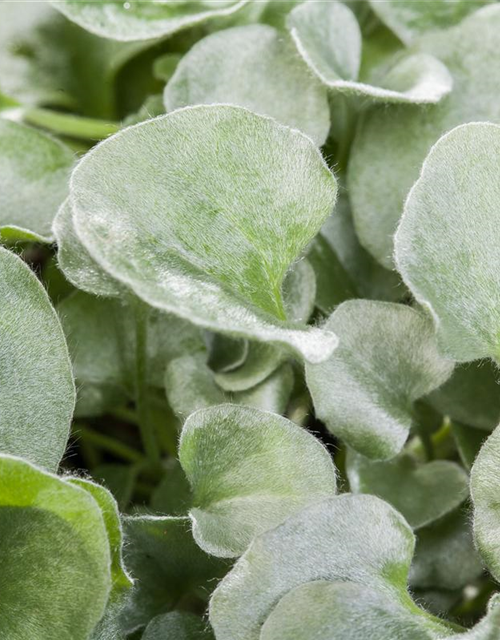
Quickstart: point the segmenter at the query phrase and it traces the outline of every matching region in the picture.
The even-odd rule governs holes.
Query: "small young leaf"
[[[218,580],[225,574],[227,567],[225,562],[206,555],[195,543],[191,535],[189,519],[153,516],[124,517],[124,527],[126,544],[124,550],[125,563],[135,581],[130,598],[127,603],[122,617],[124,627],[129,633],[147,624],[153,617],[171,610],[180,599],[190,595],[196,600],[195,594],[209,594]]]
[[[497,215],[500,198],[500,186],[497,179],[497,168],[500,161],[500,125],[475,123],[457,127],[439,140],[428,155],[419,178],[409,195],[395,241],[397,266],[405,281],[419,301],[429,309],[436,322],[439,342],[444,352],[458,361],[469,361],[485,357],[500,358],[500,276],[495,262],[500,259],[500,244],[497,240],[498,232]]]
[[[302,131],[308,135],[320,146],[326,141],[330,126],[330,113],[325,89],[311,74],[296,52],[293,44],[275,29],[266,25],[257,24],[228,29],[212,34],[198,42],[181,61],[166,88],[164,98],[167,111],[191,105],[222,103],[242,106],[260,114],[270,116],[282,123]]]
[[[488,569],[496,580],[500,580],[500,509],[498,497],[500,485],[500,428],[497,428],[484,444],[472,468],[471,475],[471,493],[474,506],[474,534],[477,547]]]
[[[340,344],[330,359],[323,363],[306,366],[307,383],[311,392],[317,416],[326,423],[329,429],[356,450],[370,458],[391,458],[401,450],[407,438],[413,419],[412,403],[444,382],[452,372],[453,364],[438,354],[432,321],[421,312],[404,305],[352,299],[340,305],[325,324],[325,328],[339,335]]]
[[[168,3],[164,2],[151,4],[135,0],[126,3],[118,2],[79,0],[52,0],[53,6],[71,20],[90,32],[105,38],[121,41],[149,40],[172,35],[179,31],[200,25],[212,19],[231,15],[246,5],[249,0],[224,0],[211,5],[201,0],[186,2]]]
[[[237,106],[192,106],[124,130],[99,145],[78,164],[71,181],[71,202],[77,234],[102,267],[127,285],[146,302],[213,330],[287,345],[312,362],[325,359],[336,346],[336,337],[317,328],[286,320],[281,288],[286,271],[308,244],[332,209],[336,198],[336,182],[310,140],[301,134]]]
[[[412,588],[428,588],[452,590],[460,589],[478,578],[483,572],[481,559],[475,549],[469,515],[466,511],[457,508],[455,511],[438,521],[418,531],[416,549],[410,572],[410,583]]]
[[[189,613],[176,611],[155,617],[148,625],[142,637],[142,640],[213,640],[213,635],[207,625],[199,617]]]
[[[423,54],[414,54],[401,59],[396,58],[395,62],[382,79],[379,87],[357,81],[360,69],[362,40],[360,28],[352,11],[342,2],[310,2],[301,4],[292,10],[288,18],[287,24],[298,50],[310,68],[327,87],[335,91],[370,98],[381,102],[436,103],[452,90],[452,79],[446,68],[440,61],[429,55]]]
[[[0,192],[0,239],[13,240],[27,240],[43,242],[51,242],[52,238],[51,227],[58,208],[67,196],[69,178],[74,159],[72,151],[60,142],[32,128],[0,118],[0,173],[2,177],[2,188]]]
[[[103,614],[111,587],[110,564],[110,547],[100,507],[90,493],[60,477],[47,473],[19,458],[2,455],[0,459],[0,555],[2,559],[0,613],[0,634],[2,638],[40,640],[51,638],[70,638],[74,640],[86,640]]]
[[[261,628],[279,601],[296,587],[314,581],[351,581],[384,595],[423,615],[410,599],[406,591],[406,579],[414,547],[414,538],[411,530],[401,515],[390,506],[374,496],[341,495],[310,506],[289,518],[280,526],[259,536],[215,591],[210,604],[210,618],[217,640],[259,640]]]
[[[461,0],[434,0],[430,2],[415,2],[411,0],[393,0],[385,2],[380,2],[376,0],[369,0],[370,6],[376,15],[407,45],[411,44],[418,36],[430,31],[438,31],[458,23],[470,13],[480,8],[492,0],[476,0],[472,2]]]
[[[353,582],[337,582],[315,581],[297,587],[284,596],[263,625],[260,640],[275,640],[279,638],[290,640],[294,638],[314,638],[314,640],[350,639],[363,640],[432,640],[436,637],[426,630],[422,622],[422,618],[405,609],[400,603],[381,592]]]
[[[75,402],[75,391],[68,351],[60,323],[46,293],[34,274],[22,260],[9,251],[0,247],[0,371],[0,452],[21,456],[51,470],[56,470],[66,448]]]
[[[391,504],[404,516],[413,529],[424,527],[456,509],[468,497],[468,477],[465,471],[456,463],[444,460],[436,460],[422,465],[409,455],[402,455],[389,461],[373,461],[353,452],[349,452],[347,462],[347,473],[352,493],[369,493],[377,496]]]
[[[193,506],[190,512],[193,523],[193,535],[198,544],[207,552],[220,557],[236,557],[244,552],[255,536],[279,524],[308,504],[333,495],[336,489],[335,469],[331,458],[325,448],[309,433],[281,416],[233,405],[223,405],[194,413],[185,423],[179,444],[179,459],[193,490]]]
[[[438,105],[424,109],[397,105],[381,108],[373,107],[364,116],[357,129],[349,160],[347,185],[356,228],[361,243],[384,267],[393,268],[393,238],[407,195],[418,176],[419,169],[431,147],[445,132],[462,123],[481,120],[497,122],[500,118],[497,96],[500,79],[500,66],[490,65],[497,54],[500,44],[500,6],[496,3],[473,14],[459,25],[448,30],[430,34],[417,41],[414,51],[433,55],[445,64],[453,77],[453,92]]]

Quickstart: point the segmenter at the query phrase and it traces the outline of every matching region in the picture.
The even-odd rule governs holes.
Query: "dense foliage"
[[[76,0],[31,3],[0,0],[0,638],[9,640],[500,640],[500,406],[500,3],[468,0],[192,0],[111,2]]]

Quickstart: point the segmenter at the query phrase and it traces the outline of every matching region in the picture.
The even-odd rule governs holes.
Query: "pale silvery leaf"
[[[260,640],[286,640],[312,638],[316,640],[331,640],[335,638],[349,640],[434,640],[435,636],[426,630],[422,622],[422,618],[402,606],[396,599],[392,599],[383,593],[353,582],[337,582],[315,581],[297,587],[284,596],[263,625]]]
[[[127,632],[133,631],[147,624],[154,617],[172,610],[182,598],[189,596],[196,602],[195,593],[207,597],[220,578],[226,573],[227,563],[206,554],[196,545],[190,531],[190,523],[188,518],[182,518],[151,516],[124,517],[125,544],[124,551],[125,563],[135,580],[131,596],[127,602],[122,618],[123,625]]]
[[[313,143],[301,133],[287,128],[270,119],[233,106],[200,106],[186,108],[121,131],[89,152],[74,170],[71,182],[71,202],[77,234],[97,262],[149,304],[174,313],[208,329],[286,345],[310,361],[323,361],[337,345],[336,337],[327,331],[286,320],[281,288],[286,271],[312,239],[332,209],[336,198],[336,182]]]
[[[2,187],[0,191],[0,239],[26,240],[48,242],[52,240],[52,222],[59,207],[67,195],[69,178],[74,159],[72,151],[59,141],[32,128],[8,120],[0,119],[0,173],[2,177]]]
[[[213,640],[213,635],[205,622],[199,617],[189,613],[178,611],[173,611],[153,618],[147,627],[142,637],[142,640]]]
[[[325,363],[306,364],[306,377],[317,415],[330,430],[353,448],[367,457],[384,459],[394,457],[404,445],[413,421],[413,403],[444,382],[452,372],[453,363],[439,355],[431,319],[421,312],[404,305],[362,300],[351,300],[340,305],[324,326],[339,335],[339,347]]]
[[[500,327],[500,275],[496,266],[500,256],[499,228],[497,222],[500,187],[497,177],[497,168],[500,161],[500,125],[473,123],[458,127],[441,138],[431,150],[423,166],[420,177],[409,194],[395,241],[397,266],[405,281],[415,296],[431,313],[437,325],[438,340],[443,351],[455,360],[466,361],[487,357],[500,359],[499,331]]]
[[[241,0],[237,2],[230,0],[221,0],[215,3],[199,0],[188,2],[170,2],[146,3],[139,0],[131,0],[125,3],[119,2],[80,0],[52,0],[52,5],[68,18],[87,30],[102,37],[120,41],[149,40],[172,35],[179,31],[202,24],[212,19],[229,16],[246,5],[248,0]]]
[[[470,521],[470,514],[463,509],[457,509],[449,515],[418,531],[416,549],[410,572],[410,584],[412,588],[428,588],[452,590],[460,589],[478,578],[483,572],[481,559],[475,549]]]
[[[353,493],[367,493],[376,495],[394,506],[406,519],[413,529],[424,527],[456,509],[468,497],[468,475],[458,463],[445,460],[436,460],[422,465],[409,455],[401,455],[389,461],[373,461],[353,452],[349,452],[346,465],[350,488]]]
[[[47,295],[37,278],[22,260],[7,250],[0,248],[0,366],[0,452],[21,456],[51,470],[56,470],[66,448],[75,402],[75,391],[68,351],[60,323]]]
[[[359,584],[395,601],[424,617],[424,613],[412,602],[406,590],[406,580],[414,548],[414,536],[405,519],[390,506],[374,496],[341,495],[310,506],[290,517],[281,525],[257,537],[247,551],[237,562],[215,591],[210,604],[210,620],[218,640],[259,640],[262,626],[280,600],[293,589],[309,582],[321,580],[330,582],[349,581]],[[443,626],[430,620],[426,624],[433,628]]]
[[[456,367],[451,377],[446,382],[427,397],[426,401],[443,414],[449,416],[452,420],[460,422],[482,431],[483,438],[486,432],[491,432],[500,422],[500,395],[499,374],[495,365],[489,360],[482,361],[463,364]]]
[[[474,534],[477,547],[488,569],[496,580],[500,580],[500,510],[498,498],[500,483],[500,428],[497,428],[482,447],[474,463],[471,473],[471,493],[474,506]]]
[[[446,65],[453,77],[453,92],[438,105],[424,109],[405,106],[374,107],[367,112],[358,126],[349,161],[347,185],[357,233],[363,246],[384,266],[392,268],[393,238],[408,192],[417,178],[420,167],[431,147],[443,133],[462,123],[481,120],[500,121],[500,104],[496,98],[500,81],[500,67],[490,63],[496,57],[500,44],[500,6],[494,5],[482,9],[451,29],[423,37],[415,44],[414,51],[432,54]]]
[[[198,42],[182,59],[166,88],[164,98],[167,111],[195,104],[232,104],[242,106],[260,114],[270,116],[282,123],[300,130],[309,136],[320,146],[326,141],[330,126],[330,116],[326,90],[312,75],[298,55],[292,43],[271,26],[259,24],[228,29],[212,34]]]
[[[338,92],[364,97],[383,102],[396,102],[416,104],[436,103],[452,90],[452,79],[446,68],[440,61],[429,55],[421,54],[409,55],[401,59],[397,58],[377,86],[358,81],[361,59],[362,38],[360,28],[352,11],[345,5],[339,2],[306,2],[293,9],[289,16],[287,24],[298,50],[308,65],[326,87]]]
[[[484,618],[479,622],[469,631],[448,637],[448,640],[500,640],[500,596],[496,594],[493,595],[488,604],[488,611]]]
[[[123,563],[122,554],[123,539],[121,522],[117,504],[111,493],[104,487],[87,479],[77,478],[68,478],[67,482],[81,488],[88,492],[99,506],[107,533],[111,562],[111,570],[112,588],[111,597],[116,601],[122,594],[124,590],[129,588],[132,584],[132,580],[127,571]]]
[[[393,0],[382,2],[375,0],[369,0],[370,6],[375,13],[404,43],[408,45],[425,32],[443,29],[458,23],[470,13],[478,9],[492,0],[474,0],[473,2],[461,0],[435,0],[429,1]]]
[[[57,257],[59,267],[69,282],[79,289],[97,295],[107,297],[118,297],[125,292],[125,287],[105,272],[91,256],[80,240],[75,230],[72,210],[68,198],[61,206],[54,219],[52,227],[52,232],[55,238],[58,250]]]
[[[2,560],[2,595],[0,603],[0,635],[4,638],[15,639],[46,640],[50,638],[71,638],[75,640],[86,640],[103,614],[111,587],[110,562],[110,549],[102,513],[96,501],[88,492],[62,478],[48,473],[19,458],[0,455],[0,556]]]
[[[190,513],[193,523],[193,535],[198,544],[207,552],[220,557],[235,557],[242,554],[257,535],[276,526],[307,505],[333,495],[336,490],[335,470],[331,457],[321,443],[306,431],[281,416],[248,408],[228,404],[196,412],[188,418],[182,431],[179,448],[179,459],[192,487],[193,499]]]

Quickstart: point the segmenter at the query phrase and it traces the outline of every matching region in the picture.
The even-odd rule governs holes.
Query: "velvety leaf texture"
[[[495,59],[500,43],[500,7],[496,4],[477,11],[455,27],[420,38],[412,50],[435,56],[447,66],[453,78],[453,92],[438,105],[424,109],[402,105],[370,109],[358,126],[349,161],[347,184],[357,232],[362,243],[385,267],[392,267],[393,236],[402,213],[405,200],[431,147],[444,133],[463,123],[485,120],[496,122],[500,121],[500,109],[497,97],[497,89],[500,79],[498,66],[490,64]],[[436,3],[414,3],[428,6]]]
[[[359,452],[370,458],[391,458],[399,452],[407,439],[413,418],[412,403],[444,382],[452,372],[453,363],[440,355],[437,348],[432,321],[422,312],[403,305],[353,299],[340,305],[325,324],[325,328],[339,335],[340,346],[325,363],[306,366],[307,381],[318,417],[324,421],[330,430]]]
[[[111,586],[110,563],[110,548],[102,513],[99,506],[90,493],[75,485],[40,469],[19,458],[0,455],[0,556],[2,560],[2,571],[0,575],[0,635],[11,640],[56,640],[60,638],[87,640],[90,633],[103,614]]]
[[[24,457],[33,462],[51,470],[56,470],[65,450],[75,403],[75,391],[68,351],[60,323],[46,293],[34,274],[19,258],[9,251],[0,248],[0,364],[0,452]]]
[[[288,20],[288,27],[298,50],[310,68],[327,87],[338,92],[366,97],[380,102],[435,103],[452,90],[452,79],[445,66],[438,60],[429,55],[421,54],[411,55],[396,61],[386,72],[381,79],[381,87],[357,81],[360,69],[362,40],[359,25],[353,13],[346,5],[339,2],[309,2],[301,4],[290,13]]]
[[[280,289],[288,268],[314,236],[334,205],[337,184],[310,140],[298,132],[241,108],[229,106],[201,106],[187,108],[129,128],[100,144],[80,162],[71,179],[71,201],[77,233],[95,260],[149,304],[172,312],[210,329],[286,344],[312,362],[325,359],[337,343],[333,334],[287,321]]]
[[[0,119],[0,173],[2,177],[2,188],[0,192],[0,238],[9,239],[24,239],[45,242],[50,242],[52,238],[51,229],[53,220],[60,205],[67,195],[70,172],[74,161],[73,152],[59,141],[32,128],[6,120]]]
[[[319,82],[313,78],[290,42],[276,30],[266,25],[249,25],[225,30],[210,35],[197,43],[181,61],[166,88],[164,98],[167,111],[191,105],[200,104],[228,103],[243,106],[257,113],[270,116],[282,123],[308,134],[319,146],[325,142],[330,126],[330,118],[326,92]]]
[[[225,405],[197,412],[186,421],[182,433],[179,448],[179,459],[193,490],[193,506],[190,512],[193,523],[193,535],[198,544],[206,551],[216,556],[234,557],[242,554],[255,536],[276,526],[307,505],[335,494],[336,488],[335,470],[330,456],[322,444],[306,431],[278,415],[233,405]]]
[[[467,361],[485,357],[500,358],[499,330],[500,326],[500,279],[496,265],[500,257],[497,217],[500,189],[497,178],[497,167],[500,160],[500,125],[475,123],[458,127],[442,138],[432,149],[424,163],[420,177],[409,195],[396,238],[396,259],[399,271],[418,300],[430,310],[437,326],[439,342],[443,350],[456,360]]]

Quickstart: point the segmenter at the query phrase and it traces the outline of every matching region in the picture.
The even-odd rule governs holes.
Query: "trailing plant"
[[[497,382],[500,363],[500,119],[499,100],[500,4],[481,1],[276,1],[110,2],[73,0],[27,3],[0,0],[0,638],[14,640],[500,640],[500,393]]]

